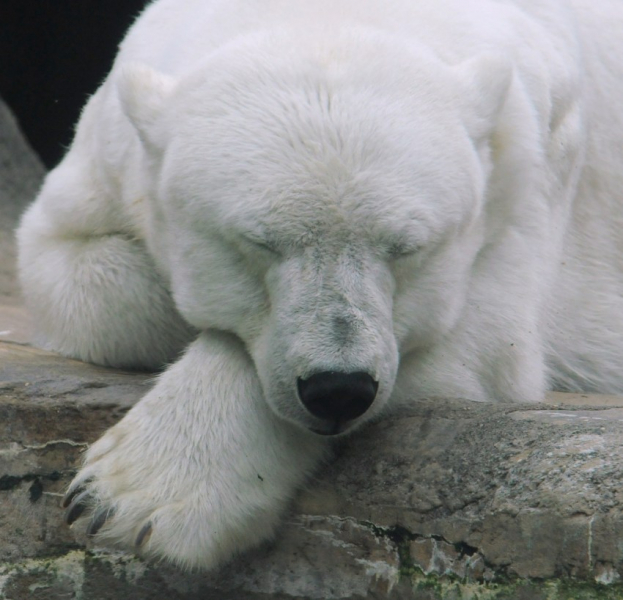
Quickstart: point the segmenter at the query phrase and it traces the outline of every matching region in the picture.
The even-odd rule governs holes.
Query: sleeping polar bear
[[[173,360],[150,393],[90,449],[65,501],[70,524],[87,508],[92,517],[87,530],[101,540],[191,567],[210,568],[271,536],[288,500],[326,454],[331,437],[347,434],[401,403],[432,395],[506,401],[539,401],[547,389],[623,392],[623,211],[618,199],[623,193],[623,62],[623,7],[614,0],[589,1],[473,0],[160,0],[150,5],[126,38],[110,76],[86,105],[67,157],[49,176],[18,230],[21,281],[44,347],[87,361],[123,368],[156,368]]]

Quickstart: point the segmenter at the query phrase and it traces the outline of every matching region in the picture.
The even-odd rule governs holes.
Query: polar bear
[[[42,346],[84,361],[140,370],[167,366],[150,392],[91,448],[65,499],[70,524],[85,511],[92,516],[87,531],[102,541],[190,567],[211,568],[272,536],[288,500],[328,453],[331,442],[404,403],[431,396],[455,396],[478,401],[540,401],[548,388],[622,393],[623,307],[622,211],[623,93],[623,7],[613,0],[601,0],[598,12],[589,0],[435,0],[256,0],[159,0],[151,4],[130,30],[109,76],[85,107],[72,145],[62,163],[50,173],[18,230],[20,278]]]

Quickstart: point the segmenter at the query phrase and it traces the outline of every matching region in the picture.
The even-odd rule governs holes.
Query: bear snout
[[[372,404],[376,396],[378,388],[378,382],[366,372],[357,372],[349,373],[328,371],[314,374],[306,379],[298,378],[297,382],[298,396],[306,408],[313,416],[326,422],[331,427],[329,432],[318,432],[331,435],[337,434],[344,430],[343,424],[364,414]]]

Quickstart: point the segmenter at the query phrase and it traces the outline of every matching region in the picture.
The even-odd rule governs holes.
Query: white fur
[[[21,280],[43,345],[73,357],[116,367],[156,367],[189,348],[130,413],[91,448],[74,486],[88,479],[96,503],[116,510],[100,537],[130,547],[146,522],[154,524],[145,552],[191,566],[211,567],[270,536],[285,503],[326,452],[327,440],[310,432],[318,423],[297,398],[296,379],[321,371],[370,372],[380,383],[372,408],[352,424],[351,430],[398,403],[432,395],[459,396],[475,400],[539,401],[547,388],[623,393],[623,277],[622,194],[623,84],[623,8],[615,0],[559,2],[472,0],[314,0],[159,0],[148,8],[127,36],[110,76],[86,106],[67,157],[49,176],[18,230]]]

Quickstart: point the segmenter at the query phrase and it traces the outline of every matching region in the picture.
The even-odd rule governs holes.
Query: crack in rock
[[[43,474],[27,474],[19,476],[7,475],[7,474],[0,476],[0,491],[10,491],[20,486],[24,482],[33,482],[29,489],[30,499],[32,502],[36,502],[43,494],[43,486],[40,480],[57,481],[63,476],[59,471],[52,471],[54,472]]]
[[[450,576],[465,581],[491,581],[498,575],[486,561],[483,553],[477,548],[462,541],[452,542],[440,535],[425,535],[414,533],[402,526],[382,527],[363,520],[360,524],[371,529],[376,536],[387,539],[393,543],[397,549],[400,562],[400,571],[402,575],[409,576],[416,570],[420,571],[425,575]]]

